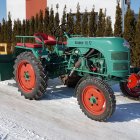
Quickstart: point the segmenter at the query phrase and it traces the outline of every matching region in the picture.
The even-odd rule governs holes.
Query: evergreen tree
[[[122,10],[121,10],[119,2],[118,1],[118,5],[116,7],[116,15],[114,27],[114,36],[116,36],[121,37],[122,35]]]
[[[136,67],[140,67],[140,11],[139,9],[139,13],[138,20],[136,26],[135,40],[135,46],[133,50],[133,63]]]
[[[16,40],[15,42],[15,36],[18,35],[18,31],[17,27],[18,29],[17,25],[17,21],[15,19],[14,21],[13,30],[12,37],[12,41],[15,45]]]
[[[109,17],[106,18],[105,32],[104,36],[108,36],[108,37],[113,35],[112,30],[112,25],[111,18]]]
[[[19,35],[23,35],[22,32],[22,25],[20,20],[19,19],[15,20],[13,26],[12,39],[12,43],[14,43],[15,45],[16,41],[19,42],[20,40],[18,37],[16,40],[16,36]]]
[[[94,10],[94,8],[92,8],[92,10],[90,14],[89,21],[89,35],[90,37],[95,36],[96,36],[96,29],[97,31],[96,27],[97,29],[96,18],[96,14]]]
[[[67,22],[66,17],[67,17],[66,12],[66,6],[65,4],[63,11],[62,20],[61,18],[61,23],[64,24]]]
[[[0,22],[0,42],[2,42],[2,26]]]
[[[24,37],[25,34],[26,22],[27,21],[23,20],[21,29],[21,33]]]
[[[6,42],[7,40],[7,27],[5,19],[3,18],[2,22],[2,26],[1,33],[2,34],[1,39],[2,42]]]
[[[81,28],[82,32],[83,37],[84,36],[88,36],[88,22],[89,24],[88,19],[88,14],[86,9],[82,19],[82,30]]]
[[[7,43],[8,41],[8,28],[7,21],[5,21],[5,30],[4,37],[5,41],[3,41]]]
[[[106,19],[106,10],[105,8],[105,13],[103,13],[103,34],[104,32],[103,37],[105,33],[105,31]]]
[[[131,62],[132,62],[132,64],[134,59],[132,54],[135,44],[134,38],[135,36],[135,27],[136,23],[134,15],[134,12],[130,9],[130,5],[128,5],[127,11],[125,16],[124,27],[124,38],[128,41],[129,41],[131,48],[131,59],[132,57]]]
[[[43,11],[41,10],[40,9],[39,18],[38,24],[39,24],[38,28],[38,32],[43,32]]]
[[[102,13],[102,9],[100,9],[98,20],[97,31],[96,33],[98,37],[100,37],[104,36],[105,28],[105,16],[103,12]]]
[[[61,25],[61,30],[57,32],[61,32],[59,33],[57,33],[63,36],[63,32],[66,31],[67,25],[66,26],[67,20],[66,7],[66,5],[65,5],[63,10],[63,14],[62,17],[61,22],[63,25],[62,27]],[[59,39],[62,41],[66,40],[62,37]]]
[[[81,34],[81,19],[80,6],[78,2],[77,7],[76,20],[75,26],[74,29],[75,34]]]
[[[54,28],[54,12],[53,8],[50,9],[49,22],[49,33],[52,34],[53,34]]]
[[[67,22],[67,32],[71,32],[69,33],[72,34],[74,33],[74,20],[71,9],[68,15]]]
[[[60,22],[58,10],[59,6],[57,3],[56,7],[57,11],[55,15],[54,24],[55,29],[58,27]]]
[[[39,17],[37,13],[35,17],[35,32],[38,32],[38,29],[39,29]],[[28,24],[27,20],[26,20],[26,24]],[[26,25],[27,26],[27,25]]]
[[[48,27],[49,29],[49,10],[48,6],[45,10],[44,21],[44,29],[43,29],[46,34],[47,32],[47,35],[49,31]]]
[[[9,11],[8,15],[7,28],[7,43],[12,43],[12,24],[11,15]]]
[[[32,35],[30,36],[34,35],[35,31],[35,20],[34,16],[33,16],[30,21],[30,24],[29,35]]]
[[[21,22],[18,18],[17,23],[17,35],[22,35],[21,33],[22,25],[21,27]]]
[[[26,24],[25,33],[26,36],[29,36],[30,25],[30,21],[28,20],[26,20]]]

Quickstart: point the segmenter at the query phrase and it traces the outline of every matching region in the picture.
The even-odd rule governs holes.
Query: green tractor
[[[46,91],[47,87],[47,82],[49,78],[53,78],[60,77],[63,83],[69,87],[75,87],[75,95],[77,98],[78,103],[82,111],[90,118],[97,121],[105,121],[112,116],[115,110],[116,106],[116,101],[114,93],[110,86],[117,83],[120,83],[120,87],[124,95],[130,98],[137,100],[140,98],[140,76],[139,69],[135,68],[130,68],[130,47],[128,42],[122,38],[116,37],[105,37],[101,38],[89,37],[84,37],[80,35],[73,35],[65,31],[62,23],[55,31],[55,36],[51,36],[43,33],[37,33],[32,36],[17,36],[17,38],[21,40],[20,43],[17,43],[12,55],[0,55],[0,80],[6,80],[14,77],[17,84],[18,88],[21,93],[26,99],[35,100],[41,99]],[[63,31],[63,35],[60,35],[56,32],[61,28]],[[27,41],[34,39],[34,43],[27,43]],[[63,41],[59,38],[62,38],[65,37],[67,41]]]

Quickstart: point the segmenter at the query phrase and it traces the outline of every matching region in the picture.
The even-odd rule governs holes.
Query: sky
[[[6,16],[6,0],[0,0],[0,23],[2,19],[2,18]],[[134,13],[138,13],[140,6],[140,0],[131,0],[131,8],[136,12]]]
[[[134,13],[138,13],[139,12],[140,4],[140,0],[131,0],[131,8],[136,12]]]
[[[6,16],[6,0],[0,0],[0,23],[4,16],[5,18]]]

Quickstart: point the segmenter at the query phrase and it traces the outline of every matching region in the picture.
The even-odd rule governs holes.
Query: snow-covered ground
[[[119,89],[118,85],[114,86],[113,88],[116,96],[117,104],[116,112],[114,114],[107,122],[98,122],[91,120],[84,115],[81,111],[74,96],[74,89],[71,89],[64,86],[61,83],[58,79],[49,81],[49,86],[46,94],[42,100],[38,101],[32,101],[24,99],[17,90],[14,80],[5,81],[0,83],[0,140],[92,140],[90,139],[97,140],[140,140],[140,102],[127,99],[127,98],[123,97]]]

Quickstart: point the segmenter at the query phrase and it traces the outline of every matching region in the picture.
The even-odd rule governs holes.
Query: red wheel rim
[[[24,92],[30,92],[34,89],[36,81],[35,71],[34,70],[31,64],[27,61],[24,60],[22,61],[18,64],[16,76],[17,76],[17,79],[20,86]]]
[[[87,111],[94,115],[101,115],[103,112],[104,114],[104,112],[106,108],[106,100],[103,93],[101,93],[103,92],[96,87],[94,86],[88,86],[83,90],[82,97],[82,102]]]

